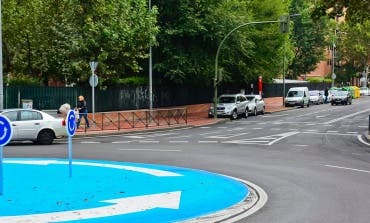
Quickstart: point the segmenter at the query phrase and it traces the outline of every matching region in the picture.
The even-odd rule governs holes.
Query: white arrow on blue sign
[[[6,117],[2,115],[0,115],[0,146],[4,146],[4,145],[8,144],[12,137],[13,133],[13,129],[9,119]]]
[[[70,136],[74,136],[76,129],[76,116],[74,111],[72,110],[71,110],[67,113],[66,122],[66,126],[67,134]]]

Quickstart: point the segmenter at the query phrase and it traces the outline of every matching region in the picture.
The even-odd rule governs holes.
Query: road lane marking
[[[79,143],[84,144],[98,144],[102,142],[92,141],[82,141]]]
[[[270,146],[275,143],[281,140],[290,136],[292,136],[299,133],[300,132],[286,132],[288,133],[284,133],[275,135],[260,137],[253,138],[242,140],[225,141],[221,143],[245,144],[251,144],[266,145]]]
[[[218,143],[218,141],[198,141],[198,143]]]
[[[159,143],[159,141],[149,140],[140,140],[137,142],[142,143]]]
[[[358,135],[358,138],[360,142],[366,145],[370,146],[370,143],[367,142],[363,139],[361,135]]]
[[[189,141],[185,140],[181,141],[169,141],[169,143],[189,143]]]
[[[347,132],[345,133],[352,134],[358,134],[358,132]]]
[[[338,131],[327,131],[327,133],[338,133]]]
[[[200,134],[198,135],[204,136],[205,135],[209,135],[221,133],[221,131],[212,131],[214,132],[209,132]]]
[[[112,142],[112,144],[125,144],[133,142],[131,141],[116,141]]]
[[[335,122],[337,122],[350,117],[357,116],[359,114],[366,113],[370,111],[370,109],[368,109],[354,113],[344,116],[343,116],[339,118],[334,119],[330,121],[323,123],[326,124],[331,124]]]
[[[182,150],[165,149],[119,149],[117,150],[124,151],[143,151],[158,152],[182,152]]]
[[[209,136],[206,138],[219,139],[226,139],[240,136],[245,135],[250,133],[247,132],[245,133],[241,133],[237,134],[233,133],[234,134],[229,134],[214,136]]]
[[[370,171],[366,170],[359,169],[346,167],[341,166],[329,165],[324,165],[327,167],[335,168],[339,169],[343,169],[348,170],[359,172],[370,173]]]
[[[306,147],[310,145],[298,145],[300,144],[294,146],[301,147]]]
[[[179,136],[175,136],[167,137],[167,139],[173,139],[184,138],[188,138],[192,136],[190,135],[181,135]]]

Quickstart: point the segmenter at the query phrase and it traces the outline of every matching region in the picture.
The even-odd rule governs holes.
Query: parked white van
[[[285,105],[286,107],[293,106],[301,106],[302,108],[305,106],[309,107],[309,92],[307,87],[292,87],[294,88],[290,88],[285,99]]]

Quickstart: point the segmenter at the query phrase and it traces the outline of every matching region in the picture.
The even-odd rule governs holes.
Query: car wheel
[[[258,109],[254,108],[253,115],[256,116],[257,116],[257,110]]]
[[[308,101],[307,105],[307,109],[310,105],[310,104]]]
[[[261,114],[265,114],[265,108],[264,106],[261,112]]]
[[[334,103],[331,103],[332,106],[334,106]]]
[[[247,118],[248,118],[249,114],[248,108],[247,107],[244,113],[244,117]]]
[[[55,137],[54,138],[54,134],[53,131],[49,130],[42,130],[38,135],[37,139],[37,143],[43,145],[48,145],[52,144],[53,141]]]
[[[231,115],[230,118],[232,120],[233,120],[237,119],[238,115],[236,110],[234,110]]]
[[[211,115],[208,115],[208,118],[213,118],[215,116]]]

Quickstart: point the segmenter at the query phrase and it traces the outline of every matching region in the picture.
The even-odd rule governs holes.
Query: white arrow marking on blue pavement
[[[0,140],[2,140],[7,136],[7,132],[8,130],[5,126],[4,128],[4,132],[2,136],[1,135]]]
[[[124,198],[109,200],[101,201],[115,204],[103,207],[93,208],[80,210],[76,210],[60,212],[56,212],[40,214],[35,214],[19,216],[8,216],[0,217],[0,222],[15,223],[44,223],[60,221],[68,221],[107,217],[126,214],[144,211],[151,209],[156,208],[179,209],[179,207],[181,196],[181,191],[174,191],[176,192],[171,192],[147,195]]]
[[[72,163],[74,164],[72,165],[89,166],[118,169],[125,170],[126,170],[143,173],[159,177],[174,177],[181,176],[183,175],[179,174],[173,172],[155,169],[140,167],[123,165],[104,163],[82,162],[77,161]],[[68,163],[67,161],[49,160],[5,160],[4,163],[15,164],[37,165],[43,165],[58,164],[67,165]]]

